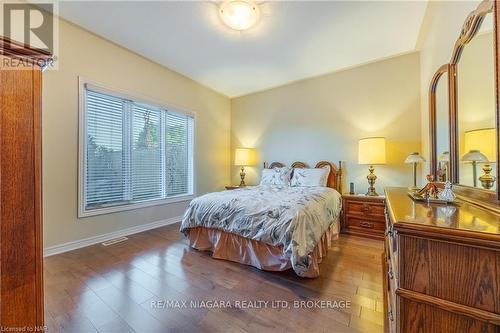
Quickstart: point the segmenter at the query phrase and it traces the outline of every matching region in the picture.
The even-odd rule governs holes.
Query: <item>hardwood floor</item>
[[[330,250],[328,255],[321,265],[321,277],[314,279],[299,278],[292,272],[271,273],[228,261],[212,259],[209,254],[190,249],[178,230],[180,225],[176,224],[130,236],[128,241],[105,247],[97,245],[45,258],[45,280],[46,324],[49,332],[254,332],[383,332],[382,263],[383,242],[342,235]],[[247,307],[231,308],[189,308],[190,300],[230,301],[234,307],[236,301],[270,302],[280,300],[292,305],[292,309]],[[293,302],[309,300],[350,301],[350,307],[343,309],[293,309]],[[166,306],[183,305],[181,301],[187,301],[188,308],[174,308]],[[175,304],[166,304],[161,301],[180,301]]]

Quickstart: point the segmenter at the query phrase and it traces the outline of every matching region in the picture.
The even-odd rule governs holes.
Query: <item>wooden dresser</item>
[[[384,283],[387,294],[386,305],[387,313],[386,326],[390,332],[440,332],[490,332],[500,333],[500,216],[473,205],[459,201],[457,205],[440,205],[415,202],[408,197],[406,188],[386,188],[386,199],[385,276]]]
[[[385,198],[381,196],[374,197],[361,195],[353,195],[346,194],[342,195],[343,203],[343,207],[342,232],[359,236],[377,239],[384,239],[385,221],[385,217],[384,213],[385,209]]]

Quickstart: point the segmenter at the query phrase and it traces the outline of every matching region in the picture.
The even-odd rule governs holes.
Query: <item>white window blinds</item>
[[[193,134],[192,121],[190,117],[172,113],[167,114],[167,145],[167,157],[166,164],[167,184],[166,182],[167,195],[178,195],[186,192],[192,185],[192,178],[188,171],[192,169],[192,157],[193,153],[192,148],[193,144],[192,140]]]
[[[124,115],[123,110],[124,104],[121,100],[94,92],[88,91],[87,96],[87,110],[86,175],[86,206],[105,205],[121,202],[125,199],[125,160],[123,136],[124,136]]]
[[[194,121],[192,116],[169,111],[165,109],[85,88],[84,130],[85,134],[84,151],[83,211],[88,211],[117,206],[125,206],[147,201],[168,199],[170,197],[193,194],[193,133]]]
[[[162,111],[141,105],[133,105],[132,128],[132,161],[131,165],[132,177],[132,196],[133,200],[140,200],[157,199],[163,197],[164,179],[163,174],[165,169],[162,148],[162,143],[165,139],[161,134],[161,127]]]

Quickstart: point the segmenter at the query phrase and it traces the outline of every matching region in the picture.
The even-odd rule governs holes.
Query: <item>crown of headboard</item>
[[[272,162],[271,164],[267,166],[265,161],[264,163],[264,168],[268,168],[270,169],[277,168],[281,168],[286,166],[286,165],[280,162]]]
[[[330,171],[328,177],[327,182],[327,186],[336,190],[341,193],[341,186],[342,182],[341,178],[342,174],[342,163],[343,162],[339,161],[339,168],[334,163],[327,161],[319,161],[315,166],[315,168],[329,168]],[[286,165],[280,162],[273,162],[270,164],[264,162],[264,168],[270,168],[268,169],[285,167]],[[291,168],[309,168],[309,165],[306,163],[297,161],[291,164]]]

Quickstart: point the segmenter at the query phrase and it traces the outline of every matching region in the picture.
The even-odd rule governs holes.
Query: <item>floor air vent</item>
[[[106,246],[108,246],[128,240],[128,238],[126,237],[120,237],[118,238],[112,239],[101,243],[101,245]]]

